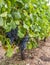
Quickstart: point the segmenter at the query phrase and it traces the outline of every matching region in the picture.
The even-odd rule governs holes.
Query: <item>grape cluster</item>
[[[20,42],[20,50],[23,51],[26,47],[26,43],[28,42],[29,38],[29,36],[27,35],[23,38],[22,39]]]
[[[18,35],[17,37],[18,30],[17,26],[15,29],[11,29],[11,31],[7,32],[6,33],[6,37],[10,39],[10,40],[11,45],[14,41],[15,40],[17,40]]]
[[[29,38],[29,36],[27,34],[20,42],[20,46],[19,47],[21,54],[21,59],[24,60],[25,58],[24,50],[25,50],[27,42],[28,42]]]

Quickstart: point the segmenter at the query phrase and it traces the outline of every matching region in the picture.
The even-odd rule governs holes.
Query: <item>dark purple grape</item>
[[[10,38],[11,36],[11,32],[6,32],[6,37]]]
[[[10,40],[11,45],[14,41],[14,37],[11,37]]]

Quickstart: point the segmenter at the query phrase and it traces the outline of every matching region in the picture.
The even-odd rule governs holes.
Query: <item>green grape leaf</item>
[[[2,17],[0,17],[0,26],[3,26],[3,22],[4,22]]]
[[[1,7],[4,3],[4,0],[0,0],[0,5]]]

